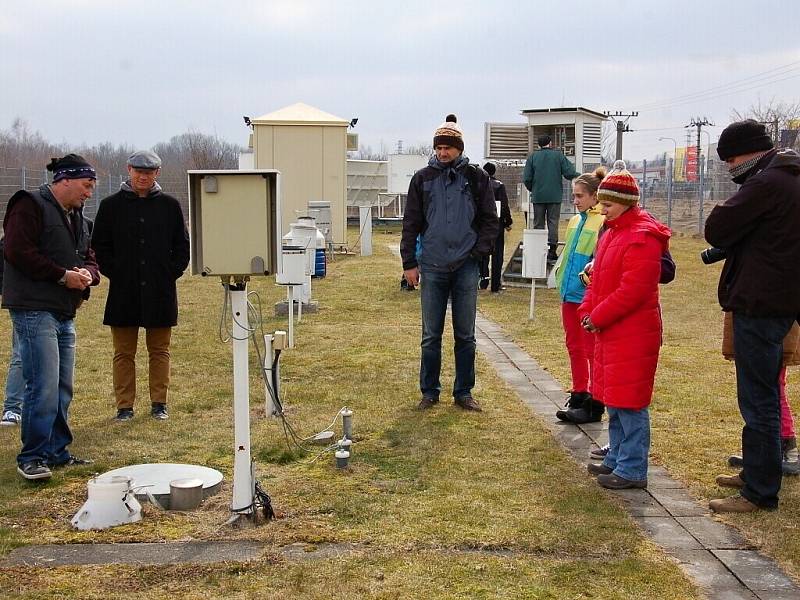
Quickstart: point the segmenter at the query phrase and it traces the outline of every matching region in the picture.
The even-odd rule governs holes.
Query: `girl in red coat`
[[[670,231],[638,206],[639,190],[636,181],[626,169],[623,161],[616,161],[612,170],[600,184],[598,195],[607,230],[599,242],[590,286],[578,311],[583,327],[588,331],[595,333],[595,351],[591,394],[609,409],[609,451],[601,464],[588,464],[589,472],[598,476],[598,483],[604,487],[617,489],[646,487],[650,434],[649,411],[662,334],[658,287],[661,270],[661,256],[667,250]]]

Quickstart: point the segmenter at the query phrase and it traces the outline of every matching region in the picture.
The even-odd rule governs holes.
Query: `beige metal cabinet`
[[[289,232],[289,225],[299,215],[307,213],[309,201],[330,201],[331,208],[333,244],[346,246],[346,150],[348,121],[302,103],[298,103],[251,120],[253,131],[254,165],[256,169],[276,169],[281,173],[282,199],[280,230],[284,233]]]

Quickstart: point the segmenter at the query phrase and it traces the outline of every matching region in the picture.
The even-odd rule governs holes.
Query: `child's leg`
[[[562,321],[565,334],[565,342],[569,356],[572,376],[572,392],[584,392],[589,390],[589,360],[587,355],[585,339],[586,333],[579,323],[577,311],[579,305],[575,303],[563,302],[562,307]]]
[[[640,481],[647,479],[648,461],[650,442],[650,432],[649,411],[646,407],[640,410],[626,409],[615,409],[618,414],[622,430],[622,437],[620,441],[614,474],[627,480]]]
[[[612,469],[616,469],[620,444],[623,434],[619,416],[619,409],[609,408],[608,413],[609,419],[608,423],[609,445],[609,450],[604,459],[602,464]]]
[[[783,366],[779,373],[780,416],[781,420],[781,432],[780,434],[782,439],[792,438],[796,438],[793,417],[788,401],[786,390],[786,366]]]

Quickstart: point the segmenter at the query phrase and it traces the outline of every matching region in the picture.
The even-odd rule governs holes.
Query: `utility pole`
[[[622,133],[634,131],[629,128],[628,122],[631,117],[638,117],[638,111],[633,111],[630,113],[624,113],[620,111],[603,111],[606,116],[614,121],[617,135],[616,144],[616,153],[615,160],[622,160]]]
[[[702,118],[698,117],[692,119],[690,123],[686,126],[687,130],[687,141],[689,138],[689,129],[693,127],[697,128],[696,147],[696,175],[698,183],[698,190],[700,215],[699,224],[702,220],[703,205],[704,199],[704,183],[703,179],[705,174],[703,168],[701,150],[701,131],[703,126],[715,126],[705,117]]]
[[[692,127],[696,127],[697,131],[696,144],[696,154],[699,166],[699,164],[701,153],[701,130],[703,126],[714,126],[714,124],[708,121],[706,117],[702,118],[698,117],[692,119],[689,125],[685,126],[687,129]],[[687,136],[688,138],[688,131]]]

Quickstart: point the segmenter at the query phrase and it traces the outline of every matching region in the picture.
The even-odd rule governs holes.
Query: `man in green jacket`
[[[526,187],[531,193],[531,201],[533,205],[535,229],[543,229],[546,219],[548,232],[548,263],[557,261],[558,229],[563,192],[562,185],[562,177],[568,180],[572,180],[579,175],[574,166],[566,157],[561,150],[554,149],[550,146],[552,141],[550,135],[541,135],[537,141],[540,149],[529,156],[526,162],[523,174],[523,181]]]

